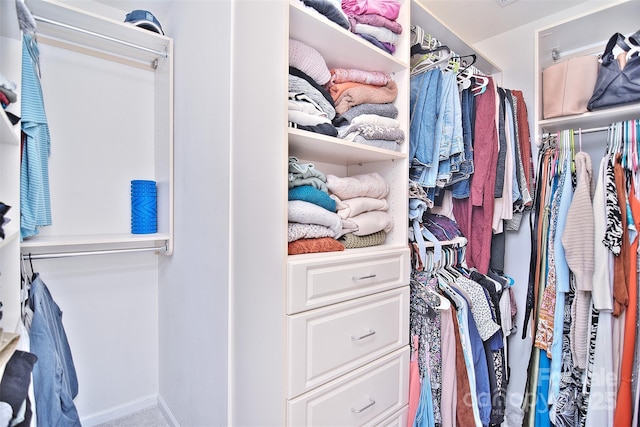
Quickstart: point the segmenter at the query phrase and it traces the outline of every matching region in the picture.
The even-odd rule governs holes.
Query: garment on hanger
[[[38,426],[81,426],[79,416],[73,400],[78,395],[78,380],[70,347],[62,321],[62,311],[54,300],[49,290],[37,272],[30,285],[30,306],[33,311],[33,318],[29,332],[31,352],[37,356],[38,361],[33,370],[33,378]]]
[[[21,240],[37,234],[40,227],[52,225],[49,184],[48,161],[51,149],[51,143],[48,124],[44,106],[43,95],[40,81],[39,50],[35,35],[24,33],[22,47],[22,70],[21,127],[23,135],[21,161],[20,190]]]

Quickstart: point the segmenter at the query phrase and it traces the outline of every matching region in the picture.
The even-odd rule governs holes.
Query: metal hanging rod
[[[128,253],[143,252],[163,252],[167,250],[166,246],[159,246],[161,247],[139,248],[116,249],[110,250],[100,250],[86,251],[70,252],[48,253],[34,254],[26,253],[22,253],[22,260],[48,259],[72,257],[95,255]]]
[[[168,58],[168,52],[153,49],[138,45],[133,43],[95,32],[46,18],[34,15],[33,16],[35,20],[57,26],[85,34],[117,43],[153,54],[164,58]]]
[[[604,126],[606,127],[600,127],[584,129],[573,129],[573,134],[575,135],[579,135],[580,133],[584,134],[600,132],[607,131],[609,130],[609,126]],[[549,137],[549,136],[558,134],[558,133],[562,131],[558,131],[554,132],[547,132],[542,134],[543,139],[544,138]]]

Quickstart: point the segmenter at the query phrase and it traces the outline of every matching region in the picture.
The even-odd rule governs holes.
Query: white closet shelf
[[[171,38],[121,22],[93,14],[53,0],[27,0],[27,5],[36,19],[38,39],[45,43],[60,44],[68,48],[94,51],[97,56],[101,53],[114,57],[128,58],[148,64],[153,64],[156,60],[168,57],[170,49]]]
[[[305,6],[300,0],[290,0],[289,16],[289,31],[290,37],[316,49],[320,52],[329,68],[352,68],[370,71],[377,71],[391,73],[405,70],[409,67],[408,56],[399,51],[394,55],[389,54],[364,39],[345,29],[311,8]],[[408,31],[404,31],[402,37],[408,37]],[[327,50],[326,46],[335,47]]]
[[[4,112],[0,116],[0,140],[2,143],[13,144],[19,144],[20,140],[17,131],[19,129],[19,125],[13,126]]]
[[[169,235],[164,233],[144,234],[137,235],[136,234],[123,234],[84,235],[56,236],[35,236],[29,239],[25,240],[21,243],[21,253],[27,253],[58,252],[84,250],[109,250],[132,249],[163,247],[168,248]]]
[[[405,153],[383,149],[328,136],[294,128],[289,128],[289,155],[294,156],[300,159],[312,159],[318,161],[347,166],[357,164],[397,159],[403,159],[407,157]],[[408,145],[408,140],[403,143]]]
[[[341,251],[299,254],[293,255],[288,255],[288,262],[291,263],[320,260],[325,261],[335,258],[347,262],[351,256],[360,256],[369,254],[374,256],[400,250],[407,250],[407,245],[402,245],[382,244],[384,245],[359,248],[352,248]]]
[[[557,51],[562,60],[577,54],[589,54],[596,48],[598,53],[602,53],[609,38],[616,32],[626,34],[638,30],[638,16],[640,16],[640,2],[634,1],[625,1],[613,7],[609,4],[605,4],[598,10],[587,12],[582,16],[569,18],[564,21],[538,30],[538,46],[539,66],[541,70],[551,65],[555,62],[552,55],[552,51]]]
[[[623,106],[599,110],[576,115],[561,117],[539,121],[538,126],[545,132],[553,132],[570,129],[578,130],[580,128],[592,128],[606,126],[612,123],[617,122],[636,119],[640,116],[640,104],[631,104]]]
[[[0,241],[0,248],[1,248],[18,238],[19,234],[19,221],[11,219],[13,220],[8,223],[3,228],[5,234],[5,238]]]

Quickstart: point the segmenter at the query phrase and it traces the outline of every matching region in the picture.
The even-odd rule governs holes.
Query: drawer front
[[[408,404],[408,386],[409,350],[408,346],[391,354],[387,355],[340,378],[288,402],[287,417],[287,425],[292,426],[366,426],[379,424]]]
[[[408,284],[410,271],[409,249],[404,248],[378,252],[340,253],[340,256],[323,257],[322,259],[296,260],[288,261],[287,314],[292,314],[374,293]]]
[[[314,310],[288,317],[288,350],[289,372],[287,397],[292,398],[329,381],[374,359],[400,348],[409,343],[409,287],[400,288]]]
[[[376,423],[375,426],[386,427],[406,427],[408,418],[408,406],[405,406],[399,411],[387,418],[381,421],[380,423]]]

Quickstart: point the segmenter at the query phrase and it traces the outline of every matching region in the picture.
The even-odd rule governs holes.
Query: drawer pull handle
[[[355,341],[364,339],[365,338],[373,335],[377,332],[375,330],[369,329],[370,330],[366,333],[360,336],[351,336],[351,339]]]
[[[372,406],[376,403],[374,399],[370,398],[369,397],[369,402],[364,406],[362,408],[356,409],[352,407],[351,410],[355,413],[360,413]]]
[[[367,279],[374,278],[378,275],[372,273],[364,276],[359,277],[355,277],[355,276],[352,278],[354,281]]]

